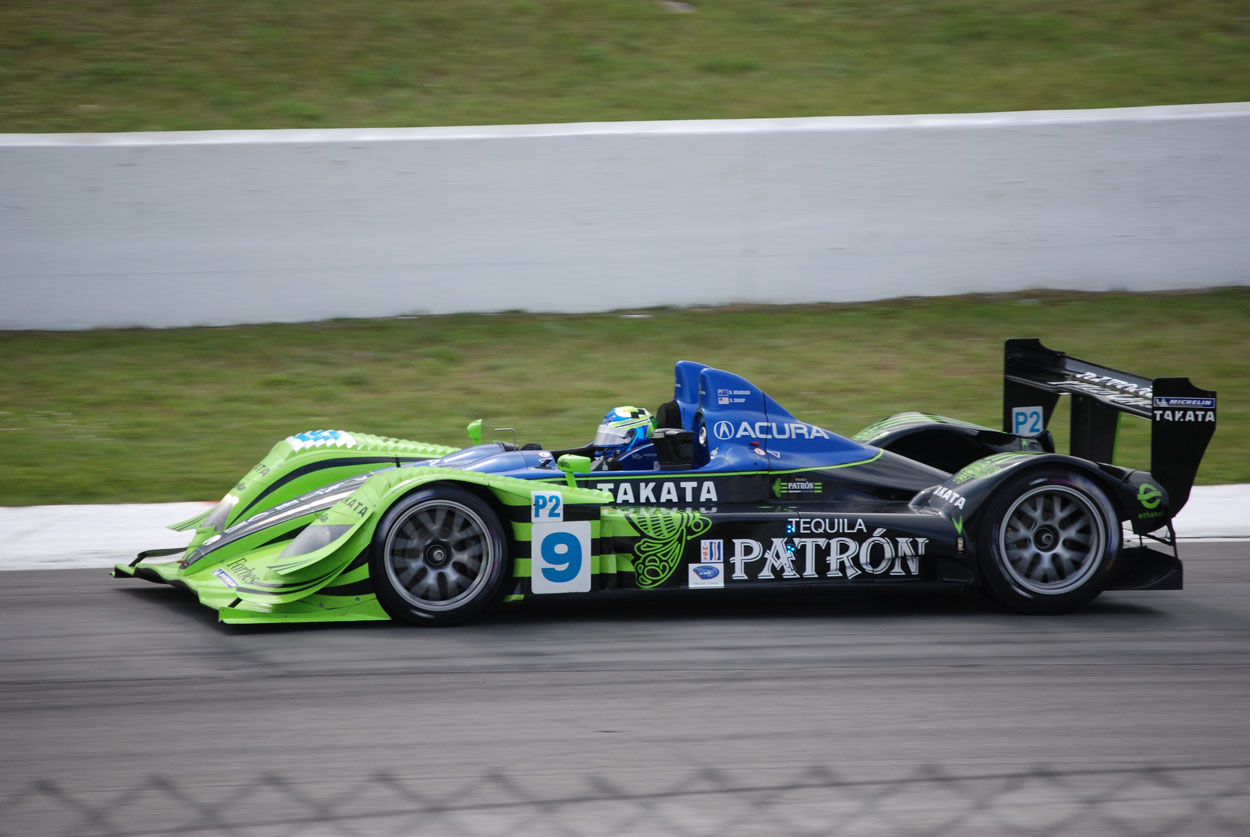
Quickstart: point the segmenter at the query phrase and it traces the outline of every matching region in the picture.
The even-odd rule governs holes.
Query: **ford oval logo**
[[[701,565],[694,568],[694,571],[701,579],[708,580],[716,578],[719,574],[719,568],[714,566]]]

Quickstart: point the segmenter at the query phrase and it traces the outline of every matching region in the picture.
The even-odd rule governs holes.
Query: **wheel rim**
[[[1100,512],[1085,494],[1065,486],[1048,485],[1033,488],[1017,498],[1007,511],[999,532],[999,552],[1003,569],[1013,582],[1023,589],[1039,595],[1060,595],[1078,589],[1096,572],[1105,549],[1107,536]]]
[[[421,503],[405,512],[388,533],[384,547],[386,573],[394,590],[410,604],[427,611],[451,611],[473,600],[488,583],[498,559],[494,541],[485,522],[473,509],[454,501],[434,499]]]

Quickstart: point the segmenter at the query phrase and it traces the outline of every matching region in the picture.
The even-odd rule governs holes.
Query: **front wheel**
[[[470,492],[450,486],[425,488],[401,500],[386,513],[374,536],[369,568],[379,602],[392,618],[416,624],[439,625],[458,623],[475,615],[498,598],[506,578],[506,543],[500,521],[488,504]]]
[[[1026,613],[1047,614],[1067,612],[1083,606],[1101,593],[1107,573],[1120,549],[1120,532],[1117,515],[1103,491],[1082,475],[1066,471],[1031,472],[1007,483],[988,506],[979,541],[980,564],[984,580],[993,596],[1012,609]]]

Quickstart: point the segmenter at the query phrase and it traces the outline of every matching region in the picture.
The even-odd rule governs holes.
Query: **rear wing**
[[[1112,463],[1120,413],[1127,413],[1151,421],[1151,475],[1168,491],[1173,516],[1184,505],[1216,423],[1216,392],[1195,387],[1188,378],[1145,378],[1074,358],[1046,347],[1038,339],[1010,339],[1005,342],[1003,423],[1006,432],[1039,436],[1048,426],[1060,394],[1071,395],[1071,455],[1107,464]]]

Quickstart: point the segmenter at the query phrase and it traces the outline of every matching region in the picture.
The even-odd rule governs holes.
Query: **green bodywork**
[[[902,428],[933,424],[945,424],[980,429],[989,429],[976,424],[933,414],[911,411],[896,414],[869,425],[851,437],[855,441],[867,444],[873,444],[893,432]]]
[[[614,499],[609,492],[567,485],[559,471],[548,481],[535,481],[445,467],[402,468],[403,463],[446,456],[458,449],[361,434],[322,431],[331,442],[305,445],[299,435],[281,442],[211,510],[169,528],[193,532],[186,550],[177,555],[144,554],[133,562],[115,566],[114,576],[143,578],[189,589],[227,624],[389,620],[374,594],[369,575],[369,550],[377,526],[391,505],[416,490],[435,483],[452,483],[487,497],[508,530],[510,549],[527,555],[531,531],[528,513],[532,491],[558,492],[566,506],[589,507],[593,544],[632,544],[630,552],[597,552],[591,556],[591,574],[615,587],[622,573],[632,579],[636,561],[648,566],[647,587],[663,582],[673,572],[686,539],[707,528],[707,521],[689,521],[690,513],[658,509],[630,509],[628,513],[603,507]],[[505,600],[523,599],[532,566],[529,557],[512,557],[513,588]],[[273,522],[254,523],[266,511]]]

